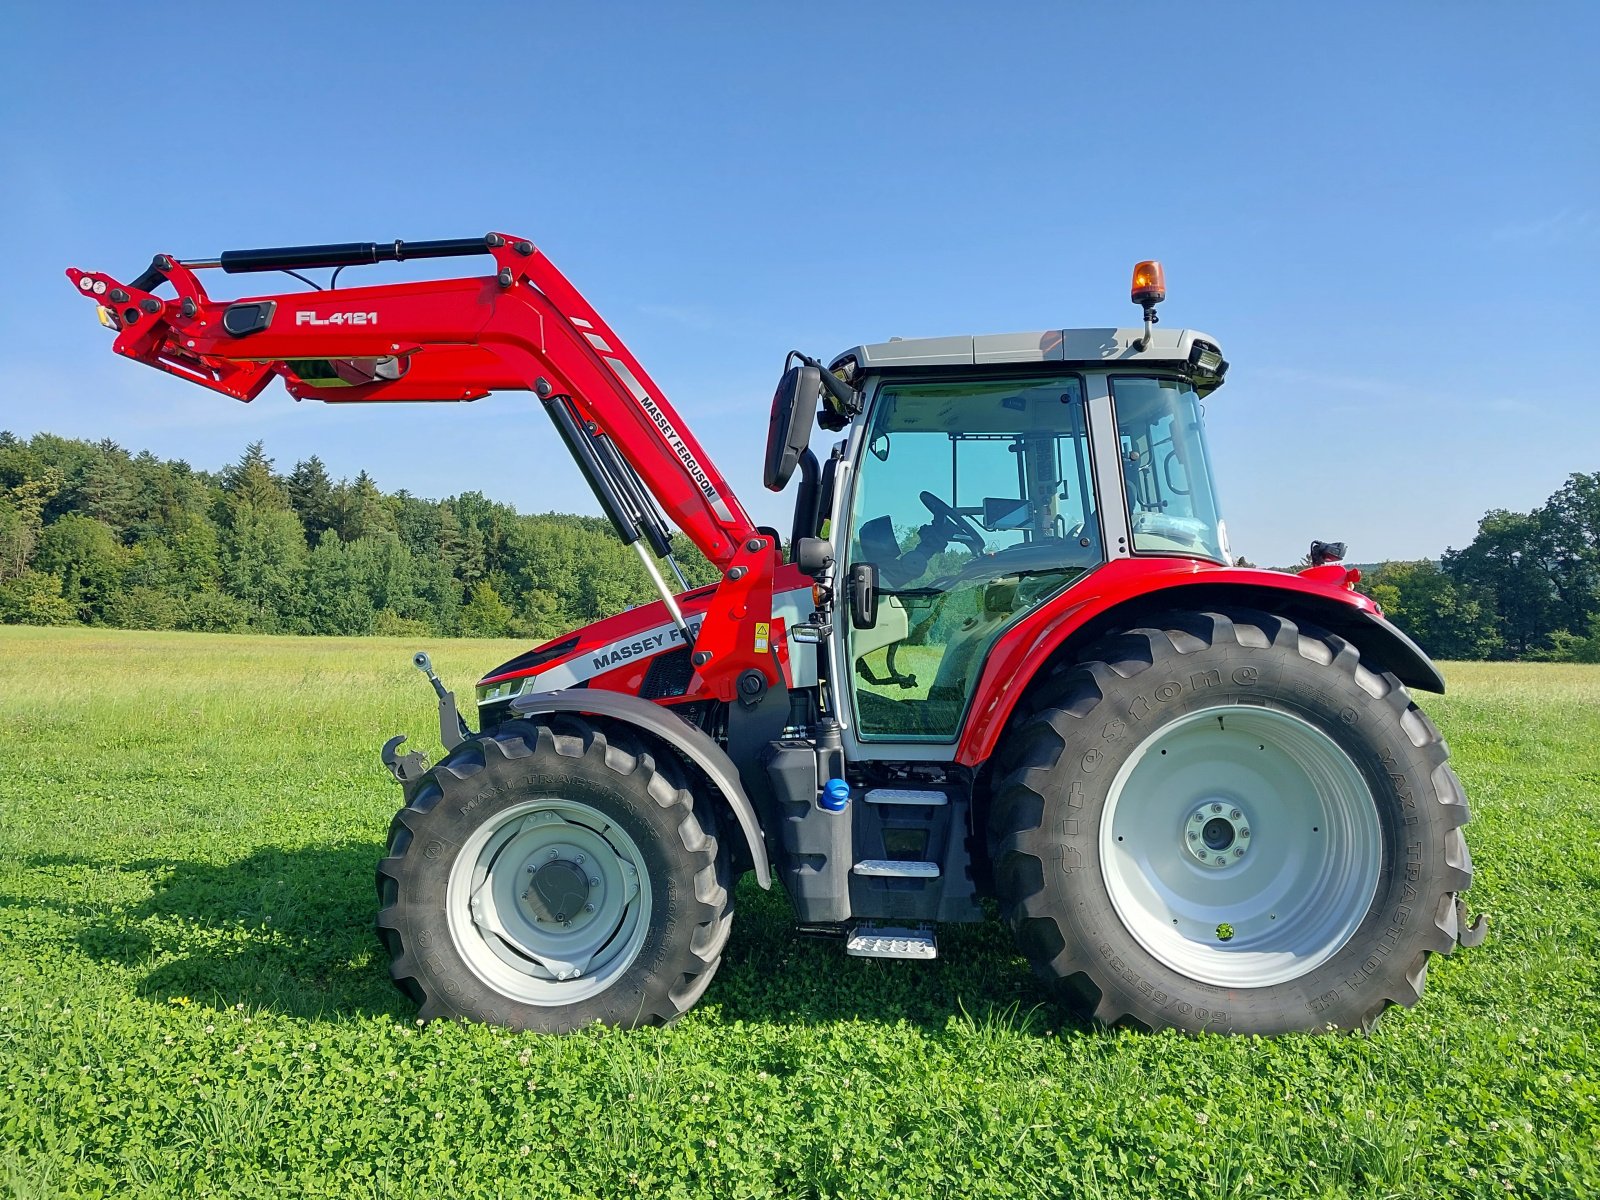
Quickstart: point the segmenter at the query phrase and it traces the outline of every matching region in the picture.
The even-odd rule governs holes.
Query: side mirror
[[[800,537],[795,544],[794,561],[802,573],[815,580],[826,574],[833,567],[835,560],[832,544],[826,539],[815,537]]]
[[[783,491],[809,442],[822,385],[820,368],[810,365],[797,365],[787,370],[782,377],[773,398],[770,417],[763,477],[764,486],[774,492]]]
[[[862,629],[870,629],[876,626],[878,599],[878,569],[875,563],[866,562],[853,564],[849,571],[847,587],[853,626]]]

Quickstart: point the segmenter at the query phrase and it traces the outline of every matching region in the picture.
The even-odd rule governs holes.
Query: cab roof
[[[1197,342],[1220,353],[1219,343],[1208,334],[1186,329],[1163,329],[1157,326],[1149,346],[1139,350],[1134,347],[1144,336],[1143,328],[1100,328],[904,339],[857,346],[839,355],[829,366],[835,371],[853,361],[858,374],[904,369],[957,368],[1002,364],[1053,363],[1090,367],[1188,364]]]

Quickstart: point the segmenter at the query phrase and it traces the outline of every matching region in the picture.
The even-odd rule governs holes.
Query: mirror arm
[[[800,360],[803,364],[814,367],[819,371],[821,385],[825,389],[840,411],[850,417],[858,415],[862,410],[861,394],[830,371],[817,359],[808,356],[798,351],[791,351],[791,356]]]
[[[790,546],[791,562],[796,561],[795,555],[801,538],[817,536],[820,512],[820,465],[814,453],[808,446],[802,452],[798,461],[800,477],[791,529]]]

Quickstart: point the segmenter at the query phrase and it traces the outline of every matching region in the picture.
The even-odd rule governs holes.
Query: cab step
[[[934,931],[927,927],[915,928],[861,924],[853,927],[849,933],[846,944],[847,953],[852,956],[897,959],[930,960],[938,958]]]
[[[864,798],[868,804],[891,805],[943,806],[948,804],[948,795],[945,791],[930,789],[878,788],[867,789]]]
[[[878,859],[869,859],[856,862],[853,867],[853,872],[858,875],[878,877],[918,879],[937,879],[940,875],[940,867],[936,862],[922,861]]]

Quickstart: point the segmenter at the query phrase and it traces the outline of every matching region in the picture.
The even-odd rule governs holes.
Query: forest
[[[655,596],[635,553],[621,544],[604,518],[552,513],[528,515],[473,491],[436,501],[382,490],[366,473],[336,482],[315,455],[280,473],[260,442],[250,444],[238,460],[216,474],[102,442],[0,433],[0,623],[98,625],[146,629],[356,635],[549,637]],[[1574,475],[1540,507],[1526,514],[1497,509],[1485,514],[1471,543],[1433,560],[1382,563],[1365,568],[1360,587],[1436,658],[1600,661],[1600,472]],[[690,584],[714,581],[715,570],[681,536],[674,541]]]
[[[623,545],[604,518],[557,514],[524,515],[475,491],[437,501],[382,491],[367,474],[335,482],[315,455],[280,474],[259,442],[248,446],[238,461],[215,474],[116,446],[40,434],[27,441],[0,432],[0,623],[103,625],[144,629],[341,635],[547,637],[656,596],[635,551]],[[715,570],[680,536],[676,555],[691,585],[715,580]]]

